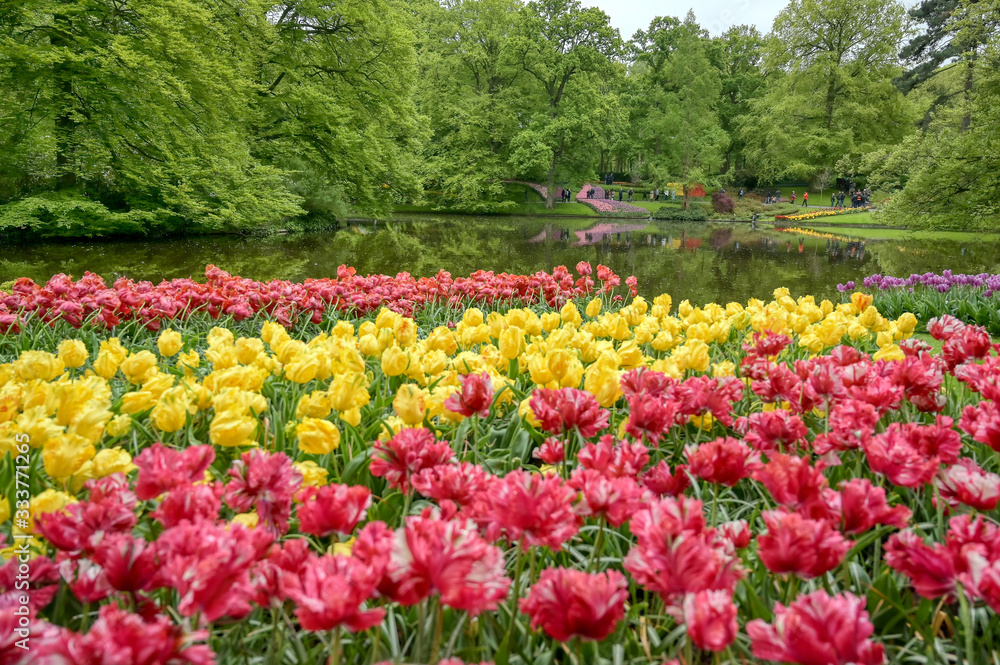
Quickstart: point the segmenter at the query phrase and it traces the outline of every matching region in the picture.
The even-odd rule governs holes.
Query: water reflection
[[[729,301],[768,297],[775,288],[786,285],[798,294],[812,293],[819,297],[838,297],[835,284],[860,279],[872,273],[901,274],[949,269],[964,272],[1000,272],[1000,243],[997,238],[971,236],[970,241],[935,240],[932,249],[923,240],[861,241],[841,237],[751,230],[749,225],[572,219],[444,216],[399,216],[386,224],[358,223],[338,232],[277,236],[264,238],[212,237],[171,240],[53,243],[7,248],[0,257],[0,282],[24,275],[40,281],[60,271],[79,277],[88,269],[112,280],[121,275],[148,280],[202,276],[206,264],[213,263],[236,274],[263,280],[278,278],[297,280],[335,275],[338,265],[350,264],[361,273],[432,275],[444,268],[457,277],[479,269],[528,274],[563,264],[571,268],[579,261],[606,264],[621,275],[636,274],[644,294],[669,292],[677,299]]]

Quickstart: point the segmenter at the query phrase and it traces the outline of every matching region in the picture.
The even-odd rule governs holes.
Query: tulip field
[[[531,275],[360,276],[344,266],[335,279],[255,282],[209,266],[205,279],[152,283],[57,275],[44,285],[20,278],[0,296],[0,665],[461,664],[681,665],[765,662],[811,665],[998,662],[1000,595],[1000,347],[985,328],[944,314],[922,320],[908,312],[881,314],[865,286],[832,303],[779,288],[766,303],[674,303],[668,294],[644,294],[636,280],[584,263]]]

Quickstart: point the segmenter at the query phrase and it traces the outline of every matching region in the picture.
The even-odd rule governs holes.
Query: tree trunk
[[[554,176],[556,160],[554,156],[547,175],[547,180],[546,187],[547,185],[546,208],[549,209],[553,209],[555,202],[555,193]]]
[[[73,87],[72,74],[65,58],[54,63],[53,74],[58,88],[61,106],[55,119],[56,161],[58,175],[58,189],[65,189],[74,187],[76,183],[76,175],[73,169],[73,135],[77,124],[73,117],[72,105]],[[63,15],[53,15],[54,29],[50,41],[54,48],[69,48],[69,41],[63,36],[70,31],[67,17]]]
[[[968,62],[964,91],[964,98],[967,105],[967,110],[963,118],[961,131],[966,132],[971,125],[971,113],[968,109],[968,105],[971,99],[974,82],[974,71],[975,65],[976,53],[974,50]]]

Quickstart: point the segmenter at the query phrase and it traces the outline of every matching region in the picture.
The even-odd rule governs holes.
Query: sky
[[[674,16],[683,19],[689,9],[693,9],[699,24],[713,35],[720,34],[733,25],[746,24],[756,25],[762,34],[769,32],[775,17],[787,4],[787,0],[583,0],[583,5],[600,7],[611,17],[612,24],[619,29],[623,39],[629,40],[637,29],[647,29],[652,19],[657,16]]]

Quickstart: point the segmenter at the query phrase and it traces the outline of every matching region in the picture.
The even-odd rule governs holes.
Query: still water
[[[875,273],[901,275],[948,269],[965,273],[1000,272],[1000,236],[969,235],[959,239],[919,238],[851,240],[848,236],[828,238],[773,231],[752,231],[746,224],[676,223],[623,220],[401,215],[387,223],[356,223],[340,231],[252,238],[231,236],[157,240],[46,243],[4,247],[0,261],[0,283],[23,275],[42,282],[60,271],[78,277],[88,270],[102,275],[110,282],[121,275],[154,281],[180,277],[203,278],[205,265],[212,263],[232,273],[260,280],[335,276],[338,265],[353,265],[359,274],[408,272],[416,276],[430,276],[443,269],[459,277],[480,269],[524,274],[583,261],[609,266],[623,277],[636,274],[642,293],[649,296],[667,292],[675,298],[703,302],[769,298],[775,287],[788,286],[795,295],[837,296],[836,285]]]

